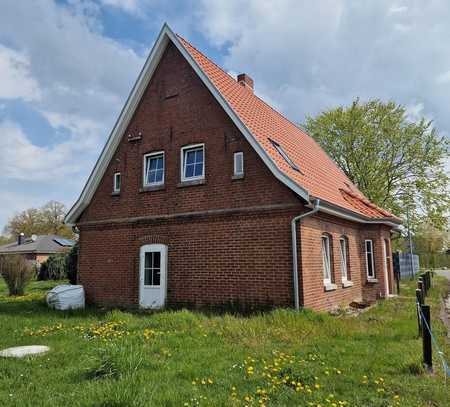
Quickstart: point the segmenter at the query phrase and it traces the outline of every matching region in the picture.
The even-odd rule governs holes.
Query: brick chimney
[[[251,90],[253,91],[254,87],[254,82],[252,78],[248,75],[244,73],[237,75],[237,82],[243,86],[245,86]]]
[[[24,240],[24,234],[23,232],[18,235],[18,239],[17,244],[19,245],[23,244]]]

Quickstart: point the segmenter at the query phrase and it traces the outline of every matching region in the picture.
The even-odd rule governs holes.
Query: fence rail
[[[443,352],[441,351],[435,338],[431,326],[431,313],[430,306],[425,304],[425,299],[432,284],[432,279],[433,273],[429,271],[421,274],[419,278],[416,291],[416,305],[419,337],[422,337],[423,347],[423,363],[425,368],[430,372],[432,372],[433,366],[432,356],[433,344],[436,349],[438,356],[441,360],[445,378],[450,377],[450,370],[449,368]]]

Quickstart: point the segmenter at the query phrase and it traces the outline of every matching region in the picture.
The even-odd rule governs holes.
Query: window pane
[[[153,272],[153,285],[155,286],[159,286],[160,284],[160,269],[154,269]]]
[[[152,253],[148,252],[146,252],[145,255],[145,268],[151,268],[152,266]]]
[[[151,158],[150,161],[150,170],[155,170],[157,166],[158,159],[156,158]]]
[[[186,164],[191,164],[195,163],[195,151],[187,151],[185,155],[186,159]]]
[[[114,190],[116,191],[120,191],[121,177],[119,173],[115,173],[117,174],[114,174]]]
[[[329,245],[329,241],[327,237],[322,237],[322,249],[323,265],[324,279],[326,280],[330,280],[330,258]]]
[[[162,182],[163,180],[163,170],[161,169],[159,169],[155,171],[155,181],[153,182]]]
[[[366,241],[366,251],[368,252],[372,252],[372,242],[370,241]]]
[[[204,175],[203,170],[204,154],[203,147],[197,148],[190,150],[185,150],[184,155],[184,164],[183,162],[184,170],[184,178],[198,177],[202,177]]]
[[[185,170],[185,176],[186,178],[193,177],[194,175],[194,165],[192,164],[187,164]]]
[[[202,163],[198,163],[196,164],[195,165],[194,176],[201,176],[203,172],[203,165]]]
[[[234,174],[236,175],[243,174],[243,153],[241,152],[239,152],[234,154]]]
[[[146,158],[146,169],[145,184],[149,184],[158,183],[162,182],[164,177],[164,159],[163,155],[159,155],[155,156]]]
[[[160,268],[160,263],[161,253],[159,252],[154,252],[153,255],[153,267],[156,268]]]
[[[345,239],[341,239],[340,241],[341,257],[341,269],[342,277],[343,279],[347,279],[347,252],[346,241]]]
[[[152,285],[152,269],[150,268],[145,268],[144,275],[144,285]]]
[[[367,258],[368,274],[369,277],[373,277],[374,275],[372,260],[372,254],[368,252],[367,254]]]

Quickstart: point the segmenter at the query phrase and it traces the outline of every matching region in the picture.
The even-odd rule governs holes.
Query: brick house
[[[251,78],[243,73],[235,79],[164,25],[133,89],[82,193],[66,217],[66,223],[77,226],[80,234],[79,282],[84,285],[88,301],[105,305],[153,307],[170,306],[219,306],[233,303],[253,307],[267,306],[302,307],[325,310],[354,301],[369,301],[388,296],[393,291],[390,234],[401,223],[398,218],[369,202],[319,146],[314,140],[255,95]]]
[[[76,242],[56,235],[33,235],[30,237],[25,237],[23,233],[20,234],[15,242],[10,243],[0,246],[0,255],[18,254],[22,255],[25,259],[38,264],[38,265],[46,261],[50,255],[55,254],[69,252]]]

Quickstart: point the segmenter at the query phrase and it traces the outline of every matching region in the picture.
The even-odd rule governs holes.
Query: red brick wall
[[[292,210],[279,210],[246,214],[206,217],[141,224],[134,227],[83,227],[80,241],[80,271],[81,283],[85,285],[88,299],[105,304],[138,304],[139,248],[147,243],[160,243],[168,245],[168,304],[193,306],[226,304],[232,302],[245,306],[265,305],[292,306],[292,268],[289,221],[297,213]]]
[[[383,239],[391,240],[389,228],[385,226],[358,224],[327,215],[321,214],[305,218],[302,222],[300,227],[302,280],[301,284],[303,305],[308,308],[328,310],[334,307],[347,305],[353,301],[366,301],[371,302],[380,297],[385,297],[385,285],[383,255],[382,249]],[[336,290],[325,291],[323,280],[323,269],[321,251],[321,235],[326,232],[331,238],[332,262],[332,277]],[[349,276],[353,286],[344,288],[342,281],[339,240],[342,236],[346,236],[348,243],[348,260]],[[367,278],[364,243],[365,239],[373,239],[375,276],[378,282],[374,283],[368,283]],[[392,267],[390,258],[388,266],[390,279],[392,279]]]
[[[164,55],[143,97],[119,147],[92,201],[80,220],[93,220],[172,213],[279,203],[299,203],[298,198],[289,189],[274,178],[269,170],[232,122],[176,48],[170,46]],[[194,143],[205,143],[206,171],[206,186],[180,187],[180,147]],[[160,150],[165,150],[166,173],[165,189],[160,191],[142,192],[143,154]],[[244,151],[245,178],[231,181],[233,173],[233,154],[237,151]],[[114,172],[122,172],[122,190],[120,195],[111,197]],[[131,143],[126,139],[128,134],[137,135],[142,132],[142,141]],[[178,96],[164,100],[168,83],[171,87],[171,93],[178,92]]]
[[[88,301],[112,305],[134,305],[138,304],[139,248],[146,243],[162,243],[168,245],[168,304],[196,306],[237,302],[243,305],[266,305],[293,306],[292,263],[290,220],[305,209],[299,198],[275,178],[250,146],[177,50],[171,45],[165,53],[97,190],[91,203],[80,218],[80,281],[85,287]],[[306,218],[299,228],[300,273],[303,285],[302,296],[305,306],[317,309],[326,309],[349,302],[356,298],[376,296],[377,287],[361,287],[361,231],[359,225],[340,221],[331,217],[316,217],[312,219]],[[320,249],[320,236],[323,231],[338,235],[344,229],[349,237],[353,287],[324,293]],[[206,181],[204,185],[180,187],[180,150],[182,146],[197,142],[205,143]],[[165,186],[163,190],[142,192],[142,170],[144,153],[165,150]],[[215,209],[240,208],[261,206],[273,208],[258,211],[185,217],[161,220],[144,220],[114,224],[107,220],[205,211]],[[237,151],[244,151],[245,177],[239,180],[232,180],[233,153]],[[111,196],[114,172],[122,173],[121,195]],[[136,137],[140,132],[143,139],[130,143],[127,138],[128,133]],[[371,233],[379,236],[374,228]],[[285,205],[284,209],[275,206]]]

